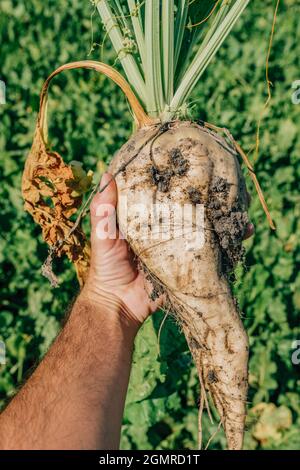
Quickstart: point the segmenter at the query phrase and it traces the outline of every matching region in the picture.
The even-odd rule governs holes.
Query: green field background
[[[47,349],[60,328],[60,322],[78,287],[73,269],[66,260],[57,262],[55,268],[61,281],[60,289],[53,289],[39,271],[48,251],[41,238],[40,230],[23,210],[20,188],[22,169],[31,144],[42,82],[52,70],[64,62],[89,58],[98,60],[102,58],[113,65],[116,59],[107,40],[101,48],[104,35],[99,19],[89,0],[28,0],[24,2],[0,0],[0,79],[6,83],[7,103],[0,106],[0,253],[1,273],[0,308],[0,339],[5,342],[8,362],[0,367],[0,406],[10,398]],[[245,445],[246,449],[300,449],[300,366],[292,363],[292,342],[300,338],[299,315],[300,305],[299,240],[300,106],[292,103],[292,83],[300,78],[300,1],[281,0],[270,64],[270,78],[273,83],[270,107],[262,123],[260,152],[255,168],[277,225],[276,233],[271,233],[250,179],[246,177],[252,197],[251,218],[256,228],[255,236],[245,243],[247,254],[244,266],[239,267],[235,289],[243,314],[244,323],[250,336],[251,345],[249,408]],[[146,322],[136,340],[133,368],[125,412],[121,448],[126,449],[197,449],[197,408],[199,388],[195,371],[183,336],[171,316],[166,319],[159,341],[157,334],[163,315],[158,313]],[[248,153],[253,149],[257,120],[266,97],[265,63],[275,1],[254,0],[202,78],[193,96],[193,116],[228,128]],[[131,133],[131,119],[126,101],[115,85],[91,71],[68,71],[54,80],[50,91],[50,139],[54,148],[62,154],[66,161],[81,160],[86,168],[98,172],[97,161],[108,162]],[[218,419],[212,425],[204,415],[204,443],[217,428]],[[224,434],[219,431],[211,443],[210,448],[219,449],[225,446]]]

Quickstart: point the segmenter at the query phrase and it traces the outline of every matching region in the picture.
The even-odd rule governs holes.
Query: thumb
[[[90,206],[91,222],[91,235],[92,251],[97,250],[105,251],[110,249],[115,242],[117,236],[116,217],[117,191],[116,184],[112,176],[108,173],[104,173],[101,180],[99,192],[94,197]]]

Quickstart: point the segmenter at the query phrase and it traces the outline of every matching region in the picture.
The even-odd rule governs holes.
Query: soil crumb
[[[219,177],[214,180],[209,193],[208,216],[216,233],[221,248],[222,258],[222,272],[227,275],[231,274],[238,263],[244,259],[245,251],[242,245],[242,242],[249,220],[247,212],[240,202],[239,197],[229,211],[227,202],[230,188],[230,184],[224,179]]]
[[[214,370],[209,370],[207,376],[207,380],[209,384],[217,383],[218,382],[218,378]]]
[[[203,202],[202,200],[200,191],[197,189],[192,187],[188,187],[187,190],[190,201],[194,204],[200,204]]]
[[[168,192],[170,184],[171,177],[173,176],[173,171],[168,169],[166,170],[160,170],[156,167],[152,166],[150,169],[152,181],[157,187],[158,190],[162,192]]]
[[[215,193],[218,193],[222,195],[222,197],[227,198],[229,193],[230,185],[224,178],[218,177],[214,180],[211,190]]]
[[[175,148],[170,151],[168,160],[169,166],[167,169],[160,169],[154,165],[150,168],[151,177],[152,181],[157,187],[158,191],[164,192],[168,192],[170,188],[171,177],[178,176],[180,177],[185,176],[189,168],[189,164],[188,160],[184,158],[179,148]]]
[[[171,164],[173,167],[174,174],[176,174],[180,176],[184,176],[187,172],[189,168],[189,164],[188,160],[184,158],[180,149],[179,148],[175,148],[171,150],[169,159]]]

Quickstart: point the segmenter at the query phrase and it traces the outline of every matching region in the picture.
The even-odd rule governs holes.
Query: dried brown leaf
[[[88,240],[80,227],[77,227],[70,238],[67,238],[74,225],[74,222],[70,220],[71,216],[76,213],[82,201],[81,197],[72,197],[72,188],[66,183],[73,178],[72,169],[65,163],[60,155],[56,152],[51,152],[47,150],[40,127],[38,122],[36,129],[33,144],[25,165],[22,182],[22,190],[25,203],[24,208],[32,215],[34,219],[41,227],[44,240],[52,247],[57,245],[56,255],[61,256],[65,254],[75,265],[78,277],[82,285],[85,279],[89,265],[90,248]]]

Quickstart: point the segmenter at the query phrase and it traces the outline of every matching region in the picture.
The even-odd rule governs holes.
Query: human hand
[[[163,301],[162,297],[155,301],[149,300],[152,289],[151,283],[147,280],[142,272],[138,270],[137,261],[126,240],[119,237],[118,228],[114,237],[108,237],[104,239],[100,239],[97,233],[97,225],[104,221],[107,226],[107,218],[111,218],[112,228],[116,222],[116,213],[117,195],[116,184],[111,175],[104,173],[101,182],[101,187],[109,183],[106,189],[95,196],[91,204],[91,264],[88,279],[84,288],[85,295],[97,303],[106,303],[112,307],[119,309],[129,319],[138,324],[142,323],[147,317],[161,306]]]

